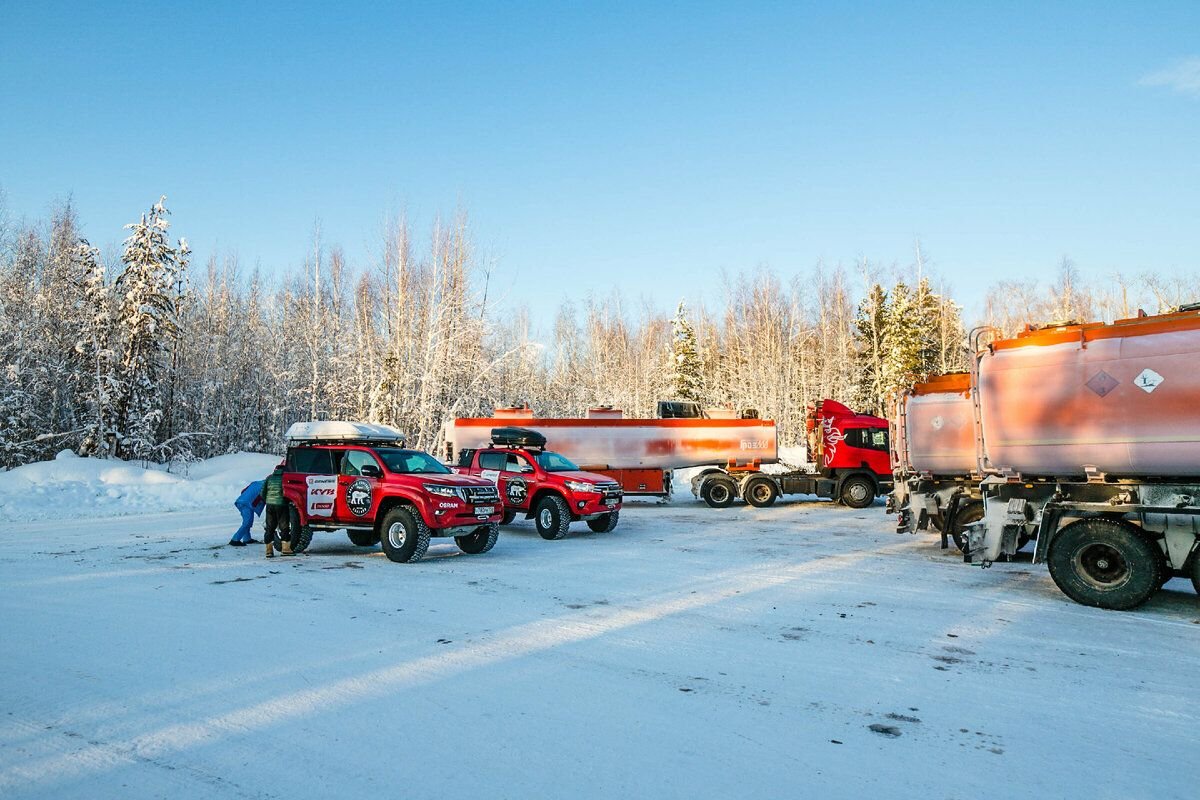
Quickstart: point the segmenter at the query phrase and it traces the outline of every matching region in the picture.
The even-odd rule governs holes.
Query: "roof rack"
[[[314,421],[293,423],[288,429],[285,436],[289,444],[308,442],[324,444],[334,444],[339,443],[401,445],[405,442],[405,434],[397,429],[387,425],[345,421]]]

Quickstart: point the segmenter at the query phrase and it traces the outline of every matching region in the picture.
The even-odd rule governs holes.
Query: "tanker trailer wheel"
[[[769,507],[775,502],[779,495],[778,487],[773,480],[765,477],[756,477],[747,482],[743,490],[743,496],[750,505],[761,508]]]
[[[730,478],[720,475],[708,479],[701,485],[700,494],[702,499],[712,508],[725,508],[731,506],[736,497],[736,485]]]
[[[875,487],[871,480],[860,474],[849,478],[842,484],[840,499],[843,504],[851,508],[862,509],[871,505],[875,498]]]
[[[956,512],[953,525],[950,534],[956,546],[965,556],[968,550],[966,532],[967,526],[983,519],[984,509],[982,502],[977,501],[961,506]]]
[[[1139,534],[1135,527],[1120,521],[1094,518],[1081,520],[1064,527],[1052,543],[1047,561],[1052,579],[1066,595],[1080,604],[1115,610],[1128,610],[1144,603],[1161,585],[1162,558],[1155,545]]]

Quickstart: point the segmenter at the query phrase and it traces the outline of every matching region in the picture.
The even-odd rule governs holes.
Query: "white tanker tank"
[[[970,377],[968,373],[953,373],[932,378],[918,385],[904,397],[902,459],[916,472],[938,476],[970,474],[976,467],[976,443],[973,408],[970,396]]]
[[[894,414],[897,472],[889,507],[899,515],[898,532],[913,532],[927,529],[929,524],[942,533],[943,548],[951,537],[960,549],[964,546],[963,529],[982,515],[976,476],[977,457],[975,416],[970,391],[970,373],[961,372],[932,377],[897,398]]]
[[[1027,331],[1013,339],[994,341],[978,355],[978,388],[983,437],[988,465],[1000,471],[1039,476],[1082,475],[1088,472],[1116,476],[1200,476],[1200,312],[1186,312],[1101,324],[1071,325]]]
[[[1191,306],[1173,313],[1118,321],[1031,329],[1013,339],[994,341],[977,352],[973,377],[982,435],[982,465],[992,472],[979,483],[984,505],[984,518],[968,529],[967,559],[985,566],[1020,549],[1024,539],[1036,539],[1032,563],[1047,563],[1052,578],[1063,592],[1079,603],[1111,609],[1132,609],[1154,594],[1172,577],[1189,577],[1200,592],[1200,501],[1200,306]]]

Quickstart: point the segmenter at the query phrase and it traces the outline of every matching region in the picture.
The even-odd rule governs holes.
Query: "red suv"
[[[425,452],[404,448],[403,434],[386,426],[339,422],[319,422],[294,424],[287,433],[289,444],[283,482],[284,494],[289,504],[297,552],[307,547],[315,531],[345,530],[355,545],[371,546],[379,542],[390,561],[413,563],[424,556],[431,537],[454,537],[459,548],[470,555],[488,552],[497,541],[503,510],[495,484],[487,480],[457,474]]]
[[[504,525],[512,522],[519,513],[534,520],[538,532],[543,538],[552,540],[564,538],[572,521],[586,521],[591,531],[610,532],[617,526],[622,500],[621,486],[609,476],[584,471],[560,454],[545,450],[545,437],[535,431],[519,428],[493,428],[491,446],[476,450],[463,449],[457,468],[460,473],[483,477],[496,484],[504,505]]]

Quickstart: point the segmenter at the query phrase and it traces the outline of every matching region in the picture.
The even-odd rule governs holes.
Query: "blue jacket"
[[[255,514],[261,514],[265,506],[260,496],[263,487],[264,481],[261,480],[252,482],[244,488],[234,504],[238,509],[252,508]]]

